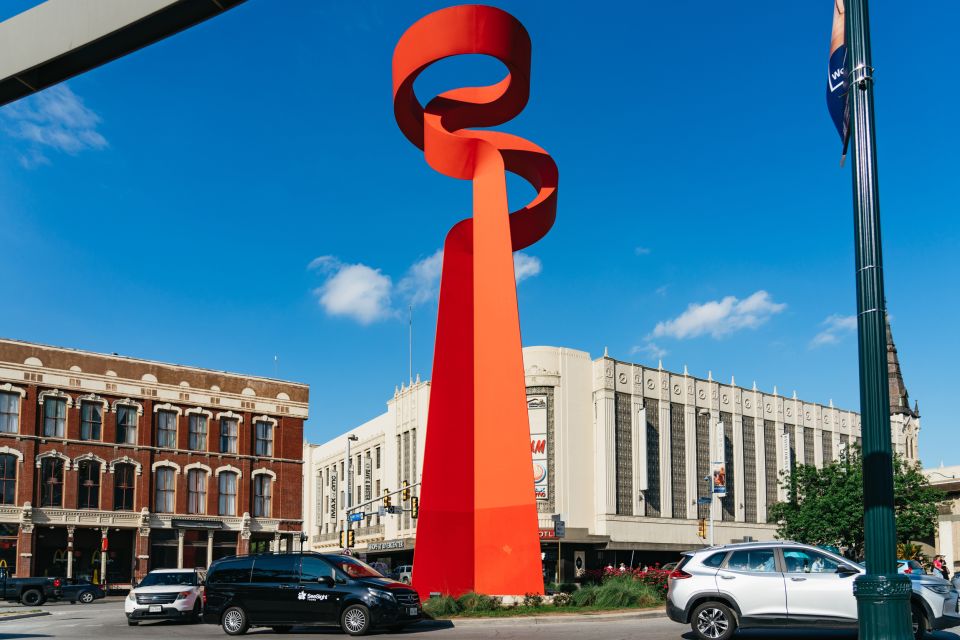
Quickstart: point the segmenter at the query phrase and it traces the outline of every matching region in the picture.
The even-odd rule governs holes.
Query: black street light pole
[[[862,424],[865,547],[867,573],[856,578],[855,585],[861,640],[907,640],[912,638],[910,607],[911,584],[909,578],[896,572],[896,535],[888,378],[886,358],[885,303],[882,263],[873,97],[873,88],[867,0],[846,0],[846,23],[848,51],[849,102],[853,166],[852,173],[854,207],[859,359]]]

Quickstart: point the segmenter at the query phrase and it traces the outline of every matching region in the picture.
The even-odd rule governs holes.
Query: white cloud
[[[637,246],[635,249],[635,255],[639,256],[648,255],[651,253],[651,249],[649,247]]]
[[[824,328],[809,343],[809,348],[816,348],[840,342],[842,336],[857,329],[857,319],[855,315],[845,316],[834,314],[827,317],[821,324]]]
[[[409,269],[407,273],[399,282],[397,288],[399,293],[408,299],[409,303],[415,306],[430,301],[438,296],[443,257],[442,247],[430,256],[414,263]]]
[[[95,112],[84,105],[83,100],[64,83],[53,87],[12,104],[0,111],[4,131],[11,137],[25,141],[28,147],[20,156],[20,163],[28,169],[51,162],[43,151],[51,149],[73,155],[89,149],[104,149],[109,143],[97,129],[101,119]]]
[[[635,346],[631,348],[631,354],[642,354],[647,356],[652,359],[660,359],[664,357],[668,354],[668,351],[660,347],[647,339],[644,344]]]
[[[329,315],[351,318],[365,325],[390,317],[393,313],[391,306],[391,296],[392,282],[389,276],[382,274],[379,269],[375,269],[363,264],[345,264],[331,256],[321,256],[310,263],[309,268],[319,269],[329,274],[326,282],[314,291],[319,303]]]
[[[657,288],[655,291],[656,294],[662,297],[666,295],[670,285],[668,283]]]
[[[786,309],[786,304],[773,302],[768,292],[761,290],[742,300],[731,295],[719,300],[702,303],[691,303],[683,313],[673,319],[659,322],[654,329],[651,337],[671,337],[679,339],[692,338],[707,334],[715,338],[720,338],[743,329],[755,329],[767,322],[770,318]]]
[[[538,275],[542,270],[542,264],[539,258],[520,252],[513,253],[515,277],[517,284],[528,278]]]

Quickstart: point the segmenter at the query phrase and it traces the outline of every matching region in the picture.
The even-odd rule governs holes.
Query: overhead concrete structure
[[[144,47],[220,14],[244,2],[244,0],[83,0],[49,0],[0,23],[0,106],[4,105],[56,84]]]

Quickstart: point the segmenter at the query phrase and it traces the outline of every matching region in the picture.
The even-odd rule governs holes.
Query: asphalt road
[[[220,640],[227,637],[218,626],[164,622],[141,623],[138,627],[127,627],[121,601],[100,601],[90,605],[72,605],[59,603],[42,607],[52,615],[12,621],[0,621],[0,640],[30,640],[34,638],[68,638],[74,640],[118,640],[126,638],[167,640],[193,638]],[[592,619],[580,619],[537,624],[521,620],[468,621],[447,626],[434,626],[410,629],[400,634],[376,633],[371,637],[388,638],[426,638],[434,640],[449,638],[460,640],[479,638],[564,640],[582,640],[596,638],[607,640],[693,640],[689,627],[674,623],[665,618],[638,619],[634,618]],[[742,632],[736,637],[748,640],[798,640],[807,638],[852,639],[854,634],[803,632],[776,633]],[[247,635],[253,639],[287,638],[346,637],[337,628],[302,628],[280,637],[268,629],[253,629]],[[939,632],[928,636],[928,640],[957,640],[960,636],[951,632]]]

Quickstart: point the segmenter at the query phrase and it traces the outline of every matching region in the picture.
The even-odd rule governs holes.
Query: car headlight
[[[924,584],[923,587],[941,595],[946,595],[951,591],[951,587],[949,585],[929,584]]]
[[[136,597],[133,591],[132,590],[128,593],[127,600],[128,600],[132,602],[136,602]]]
[[[176,600],[182,600],[190,597],[192,593],[190,590],[186,590],[181,592],[177,595]]]
[[[395,603],[396,599],[394,595],[388,591],[372,588],[368,588],[368,592],[375,598]]]

